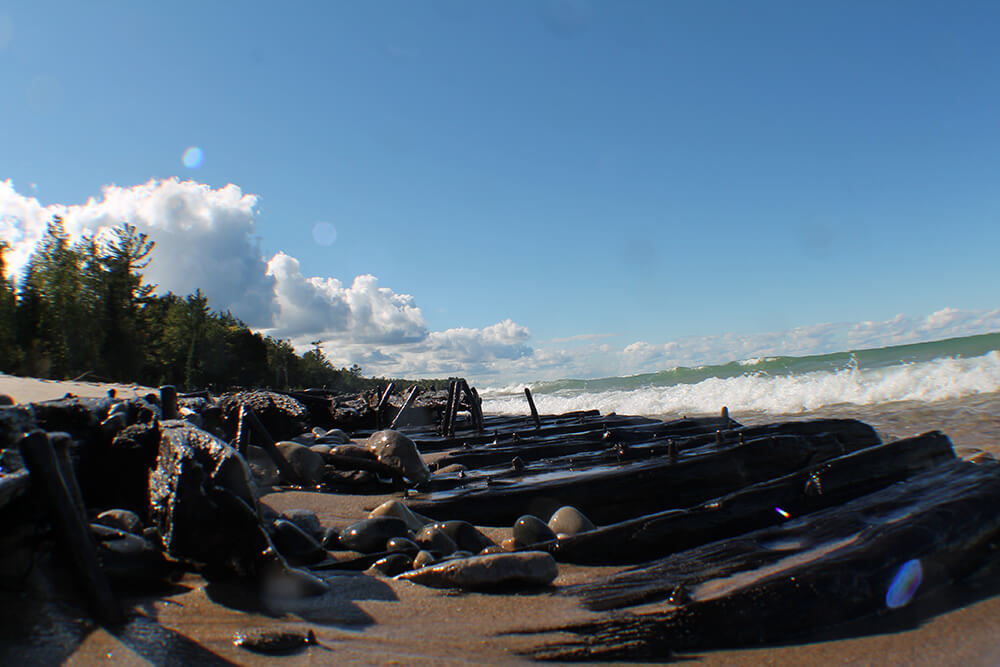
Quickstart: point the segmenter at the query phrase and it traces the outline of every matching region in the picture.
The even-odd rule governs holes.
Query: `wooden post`
[[[402,418],[407,410],[408,410],[419,392],[419,385],[414,384],[412,387],[403,404],[390,426],[390,429],[396,429],[402,422]]]
[[[31,476],[32,484],[45,498],[58,535],[64,543],[64,548],[80,578],[80,582],[99,621],[106,626],[120,626],[124,620],[122,609],[112,590],[105,573],[100,569],[96,548],[87,523],[83,520],[61,471],[55,451],[46,433],[40,430],[24,435],[19,444],[19,449]]]
[[[448,421],[448,432],[446,433],[446,437],[453,438],[455,434],[457,417],[461,400],[462,389],[461,380],[455,380],[455,386],[454,399],[450,407]]]
[[[376,409],[376,429],[380,430],[382,427],[384,416],[384,412],[391,394],[394,388],[394,383],[390,382],[382,395]]]
[[[470,406],[470,412],[477,433],[481,433],[483,429],[483,421],[480,403],[478,395],[476,391],[468,385],[467,381],[464,378],[459,381],[462,389],[465,394]]]
[[[528,402],[532,417],[535,423],[536,430],[540,430],[541,426],[540,422],[540,418],[535,405],[530,389],[525,386],[524,391],[525,395]]]
[[[176,388],[172,385],[165,385],[160,387],[161,416],[163,420],[176,419],[178,416],[178,398]]]
[[[242,455],[246,455],[246,448],[249,441],[249,432],[250,426],[248,420],[247,412],[249,409],[245,404],[241,402],[239,410],[235,445],[238,452]]]
[[[296,471],[275,446],[275,442],[252,408],[245,406],[247,419],[256,436],[258,442],[277,466],[281,474],[290,484],[302,484],[303,480]]]
[[[86,512],[86,508],[73,465],[69,455],[70,438],[66,437],[49,438],[58,461],[62,477],[78,511],[81,519],[85,524],[89,523]]]
[[[448,399],[447,399],[445,411],[442,417],[441,432],[442,436],[449,437],[451,415],[456,401],[457,381],[453,380],[449,382]]]
[[[485,427],[484,418],[482,411],[482,401],[475,387],[470,387],[476,411],[475,415],[477,420],[477,432],[482,433]]]

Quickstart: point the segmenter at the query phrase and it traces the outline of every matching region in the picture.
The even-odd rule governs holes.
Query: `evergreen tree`
[[[16,340],[15,320],[16,310],[16,294],[13,283],[7,278],[4,254],[8,247],[6,242],[0,241],[0,372],[11,373],[16,371],[21,361],[22,354]]]

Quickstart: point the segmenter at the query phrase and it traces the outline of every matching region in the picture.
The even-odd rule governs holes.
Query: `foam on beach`
[[[778,375],[749,372],[733,377],[709,377],[694,383],[683,383],[661,386],[656,385],[588,391],[577,388],[546,392],[544,386],[532,388],[539,412],[554,413],[591,409],[624,414],[686,414],[715,413],[724,405],[735,411],[780,414],[798,413],[836,404],[863,406],[900,401],[932,402],[1000,391],[1000,352],[992,351],[984,355],[969,358],[951,357],[863,370],[852,364],[840,369]],[[519,415],[525,411],[525,400],[521,388],[483,389],[484,412]]]

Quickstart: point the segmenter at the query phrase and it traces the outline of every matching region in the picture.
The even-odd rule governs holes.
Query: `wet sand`
[[[551,589],[530,594],[502,595],[445,592],[408,583],[350,574],[331,575],[334,592],[319,605],[276,613],[260,608],[253,593],[235,584],[208,584],[197,575],[187,575],[165,594],[125,598],[124,603],[138,615],[116,636],[89,624],[83,611],[51,584],[29,601],[7,593],[0,596],[0,656],[5,664],[28,661],[85,665],[108,661],[117,664],[290,664],[427,665],[520,664],[528,661],[517,653],[561,636],[505,634],[522,629],[533,630],[592,617],[574,598],[554,594],[567,585],[605,576],[619,568],[588,568],[560,565],[560,575]],[[788,665],[821,664],[884,665],[1000,664],[1000,597],[988,597],[923,620],[906,629],[859,636],[873,628],[854,629],[850,638],[798,645],[711,652],[677,658],[706,665]],[[873,425],[885,437],[902,437],[938,428],[951,436],[960,456],[986,450],[1000,457],[1000,394],[989,394],[953,401],[916,405],[846,406],[786,417],[796,419],[824,416],[856,417]],[[264,495],[263,501],[279,511],[296,508],[313,509],[324,524],[343,527],[390,496],[349,496],[287,491]],[[250,627],[278,625],[314,628],[320,644],[288,657],[259,656],[232,646],[233,632]],[[24,402],[62,397],[68,390],[78,395],[103,396],[108,388],[97,383],[51,383],[0,375],[0,391]],[[733,414],[734,418],[746,424],[780,420],[786,416]],[[965,590],[965,601],[976,598],[976,590]],[[136,391],[145,394],[146,388],[122,388],[118,392]]]

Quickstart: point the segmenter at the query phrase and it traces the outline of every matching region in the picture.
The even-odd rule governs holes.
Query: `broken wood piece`
[[[178,416],[178,393],[176,389],[173,385],[164,385],[160,387],[161,418],[165,420],[176,419]]]
[[[377,405],[375,417],[376,422],[375,426],[376,430],[381,430],[384,417],[384,412],[387,406],[394,387],[394,382],[389,382],[380,399]]]
[[[529,388],[525,386],[524,391],[530,409],[531,415],[535,423],[536,430],[541,430],[541,425],[540,418],[533,399],[532,394]]]
[[[721,539],[784,522],[791,518],[843,503],[931,469],[956,458],[950,440],[938,431],[857,451],[781,477],[751,485],[723,497],[712,499],[689,509],[676,509],[647,515],[548,542],[532,545],[531,549],[548,551],[560,562],[595,564],[616,564],[646,561]],[[813,478],[822,480],[823,494],[811,496],[804,491]]]
[[[394,431],[397,427],[397,426],[402,424],[403,419],[402,419],[406,412],[411,406],[419,391],[419,385],[414,384],[411,388],[404,402],[389,428]]]
[[[76,570],[85,593],[99,622],[107,626],[119,626],[124,619],[121,607],[111,588],[106,576],[100,567],[95,546],[87,523],[83,521],[61,471],[56,454],[46,433],[42,431],[33,431],[24,436],[19,443],[19,449],[31,476],[32,484],[45,499],[59,538],[64,544],[64,549]]]

